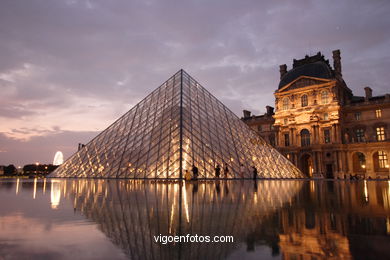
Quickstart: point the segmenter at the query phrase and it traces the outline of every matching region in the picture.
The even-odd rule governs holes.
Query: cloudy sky
[[[49,0],[0,0],[0,164],[10,164],[21,165],[34,162],[51,163],[56,151],[62,150],[66,158],[76,151],[78,142],[85,143],[132,107],[146,95],[180,69],[184,69],[237,114],[241,117],[242,109],[248,109],[257,114],[265,112],[265,105],[274,103],[273,93],[277,87],[279,76],[279,65],[286,63],[290,69],[293,58],[299,58],[322,51],[332,64],[331,53],[335,48],[341,50],[344,79],[356,95],[362,95],[364,86],[370,85],[377,95],[389,92],[390,42],[390,1],[384,0],[313,1],[307,0],[296,1],[196,0],[191,1],[149,0],[130,1],[82,0],[53,1]]]

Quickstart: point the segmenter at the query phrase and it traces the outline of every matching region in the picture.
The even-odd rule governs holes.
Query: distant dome
[[[317,55],[300,60],[294,60],[294,64],[293,69],[289,70],[282,78],[280,82],[278,87],[279,89],[295,80],[296,79],[301,76],[307,76],[319,78],[329,79],[334,78],[333,72],[328,62],[329,61],[324,60],[320,53]]]
[[[63,153],[61,151],[57,151],[54,157],[53,164],[54,165],[61,165],[63,162]]]

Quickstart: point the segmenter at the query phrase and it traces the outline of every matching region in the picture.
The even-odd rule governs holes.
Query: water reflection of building
[[[51,183],[51,205],[52,209],[57,209],[60,203],[61,195],[61,183],[58,181],[52,180]]]
[[[267,114],[259,116],[251,116],[250,111],[244,111],[244,121],[268,141],[275,146],[308,176],[319,174],[325,175],[330,178],[354,174],[360,174],[364,176],[389,178],[389,163],[390,143],[389,134],[390,112],[390,94],[379,96],[373,96],[371,87],[365,87],[365,97],[354,96],[342,77],[340,50],[334,50],[333,55],[333,69],[321,53],[299,60],[294,60],[292,69],[288,70],[285,64],[280,66],[280,82],[278,88],[275,92],[275,114],[271,107],[267,107]]]
[[[140,259],[204,258],[221,259],[230,255],[244,243],[247,252],[256,252],[259,246],[269,246],[274,255],[281,254],[284,259],[326,259],[355,258],[360,255],[377,257],[372,259],[384,259],[388,254],[385,244],[389,242],[390,227],[390,182],[335,182],[317,181],[305,182],[293,181],[231,182],[227,181],[184,184],[173,182],[97,180],[69,180],[62,182],[61,189],[66,197],[73,200],[74,208],[90,219],[98,223],[102,231],[131,258]],[[235,243],[206,244],[196,243],[163,245],[153,242],[153,235],[168,235],[192,234],[205,235],[233,235]],[[359,251],[361,244],[366,244],[367,250],[363,253]],[[374,243],[380,246],[374,248]]]
[[[350,259],[354,258],[363,259],[387,259],[390,255],[386,246],[389,242],[390,231],[387,226],[390,216],[389,204],[390,192],[388,182],[349,183],[339,182],[312,182],[306,186],[297,198],[293,211],[284,208],[279,212],[281,221],[280,247],[285,259]],[[363,250],[359,250],[360,246],[364,246]]]

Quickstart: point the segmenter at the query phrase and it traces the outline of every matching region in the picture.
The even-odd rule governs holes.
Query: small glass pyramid
[[[216,98],[184,71],[180,70],[174,75],[82,148],[52,173],[50,177],[126,178],[135,179],[139,178],[172,179],[183,178],[186,171],[190,172],[194,164],[199,170],[199,178],[214,178],[217,164],[221,169],[221,178],[252,178],[252,166],[256,167],[259,178],[299,178],[303,177],[302,173],[287,159],[261,138]]]

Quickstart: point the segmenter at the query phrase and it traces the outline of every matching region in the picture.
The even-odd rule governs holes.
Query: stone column
[[[290,134],[289,132],[290,138],[290,146],[293,146],[294,144],[294,129],[292,128],[290,128]]]
[[[375,177],[375,172],[373,158],[371,151],[367,151],[366,154],[366,176],[364,177],[368,178],[370,175],[372,178]]]
[[[312,144],[316,144],[317,142],[316,128],[313,124],[311,127],[311,140]]]
[[[318,156],[318,161],[319,165],[318,169],[319,167],[319,173],[324,174],[323,169],[323,164],[322,166],[323,162],[322,154],[321,152],[317,152]]]

